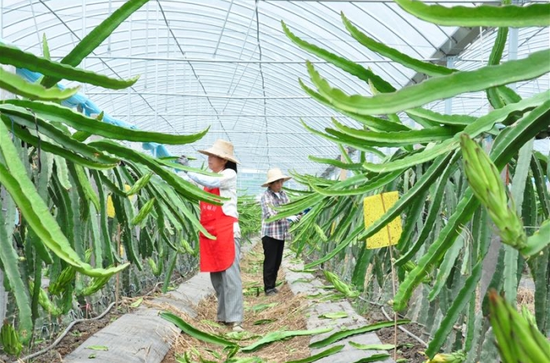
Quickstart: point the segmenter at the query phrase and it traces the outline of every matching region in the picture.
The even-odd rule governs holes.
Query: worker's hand
[[[178,163],[184,166],[189,166],[189,160],[185,155],[181,155],[176,161]]]
[[[292,223],[298,221],[299,219],[299,217],[297,216],[290,216],[286,218],[288,221]]]

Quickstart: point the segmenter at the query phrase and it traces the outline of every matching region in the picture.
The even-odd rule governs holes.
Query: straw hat
[[[225,140],[219,139],[215,141],[215,142],[211,148],[204,150],[197,150],[201,153],[207,155],[211,155],[219,157],[226,160],[234,162],[238,164],[239,162],[234,155],[234,147],[232,143]]]
[[[291,177],[285,176],[279,168],[271,168],[267,173],[267,178],[266,182],[262,185],[262,187],[266,187],[273,182],[280,180],[287,181],[291,179]]]

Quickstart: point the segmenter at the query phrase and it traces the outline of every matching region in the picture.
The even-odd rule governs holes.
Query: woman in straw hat
[[[273,168],[268,171],[266,181],[261,187],[268,187],[261,198],[262,216],[262,227],[261,231],[264,254],[263,275],[264,291],[267,296],[277,294],[276,283],[277,275],[281,264],[285,240],[289,239],[289,221],[295,221],[299,218],[295,216],[276,220],[272,222],[265,222],[269,218],[278,214],[275,208],[289,202],[288,196],[282,189],[284,182],[290,180],[292,177],[285,176],[279,168]]]
[[[218,139],[211,148],[198,151],[208,156],[208,166],[211,171],[221,174],[221,177],[207,176],[190,172],[185,172],[190,179],[203,186],[205,191],[229,199],[220,206],[200,201],[200,221],[203,227],[211,234],[217,236],[215,240],[207,238],[203,233],[199,233],[200,261],[200,272],[210,272],[210,277],[218,300],[217,321],[233,327],[234,331],[242,331],[243,311],[243,305],[242,284],[239,265],[240,255],[240,230],[238,222],[237,201],[237,165],[238,161],[235,157],[233,144],[227,141]],[[183,165],[188,165],[190,161],[183,155],[177,161]]]

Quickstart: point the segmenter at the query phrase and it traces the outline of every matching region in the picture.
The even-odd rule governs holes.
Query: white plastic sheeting
[[[149,2],[124,23],[79,66],[98,73],[125,78],[140,74],[140,80],[128,90],[113,91],[85,85],[81,91],[112,117],[136,125],[139,129],[175,133],[193,133],[210,126],[209,135],[191,146],[168,146],[170,153],[197,155],[196,150],[210,146],[219,137],[234,142],[237,157],[242,161],[242,167],[263,171],[276,166],[286,171],[296,170],[301,173],[321,173],[325,167],[309,160],[308,155],[332,159],[340,153],[336,145],[309,133],[302,126],[300,120],[320,130],[330,123],[330,116],[353,126],[354,122],[309,98],[299,87],[298,78],[309,82],[305,65],[306,59],[318,62],[316,67],[333,85],[351,93],[370,94],[368,85],[303,51],[290,42],[283,33],[280,21],[284,21],[294,33],[306,40],[367,66],[398,88],[411,82],[414,72],[380,57],[358,44],[346,31],[340,20],[340,12],[344,12],[353,23],[374,38],[416,58],[434,60],[444,64],[448,61],[443,50],[459,42],[457,28],[436,26],[416,19],[389,1],[344,1],[161,0]],[[42,34],[47,37],[52,59],[61,59],[90,31],[121,5],[124,1],[72,0],[0,0],[0,38],[30,52],[40,55]],[[453,60],[455,68],[474,69],[486,64],[494,35],[494,30],[467,29],[479,33]],[[519,31],[518,59],[537,48],[547,47],[550,38],[548,29],[528,29]],[[455,97],[449,106],[452,113],[483,114],[489,109],[483,93]],[[533,94],[549,88],[548,77],[517,86],[520,94]],[[436,111],[445,112],[445,100],[431,105]],[[479,3],[452,1],[453,5],[471,6]]]

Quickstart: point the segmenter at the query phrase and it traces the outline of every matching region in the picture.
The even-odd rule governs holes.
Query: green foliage
[[[82,260],[72,248],[68,240],[49,211],[48,207],[28,177],[24,166],[17,154],[17,150],[11,142],[8,129],[0,122],[0,151],[5,162],[0,165],[0,182],[7,190],[15,201],[23,215],[33,230],[47,247],[59,257],[82,273],[92,276],[110,276],[124,269],[127,265],[107,269],[93,268]]]
[[[42,57],[29,53],[8,45],[0,44],[0,62],[4,64],[12,65],[19,68],[24,68],[47,75],[61,79],[76,81],[83,83],[87,83],[107,88],[116,89],[124,89],[134,84],[138,79],[138,77],[128,80],[121,80],[113,79],[88,71],[87,71],[57,62],[54,62]],[[73,90],[67,93],[75,92],[74,88]],[[65,99],[71,96],[66,95]],[[53,85],[49,85],[48,90]],[[40,88],[44,88],[43,84]]]
[[[550,19],[546,15],[550,12],[550,8],[549,4],[532,4],[526,7],[518,6],[504,6],[500,7],[488,6],[467,7],[461,6],[448,7],[440,5],[427,5],[420,1],[416,0],[396,0],[396,3],[409,13],[419,18],[435,24],[444,25],[467,26],[515,27],[525,27],[550,26]]]
[[[395,322],[391,321],[386,322],[376,323],[365,326],[358,328],[346,330],[342,330],[334,333],[323,339],[310,344],[310,348],[321,348],[334,343],[343,339],[356,335],[378,330],[387,327],[394,326]],[[406,324],[410,322],[409,320],[398,320],[396,325]]]
[[[214,344],[223,346],[224,348],[229,347],[235,346],[235,344],[218,336],[212,335],[195,328],[187,323],[182,319],[175,315],[167,312],[164,312],[160,314],[162,318],[174,324],[185,333],[193,337],[202,341]]]
[[[39,85],[28,83],[20,77],[1,68],[0,69],[0,88],[15,94],[31,99],[54,100],[62,100],[72,96],[78,92],[78,88],[68,88],[63,90],[57,89],[47,89]]]
[[[358,291],[354,291],[351,287],[340,280],[338,276],[331,272],[327,270],[323,271],[328,281],[332,283],[335,289],[342,293],[346,297],[350,298],[354,298],[358,296],[359,292]]]
[[[259,203],[254,196],[246,195],[239,195],[238,199],[238,203],[237,207],[239,215],[239,225],[241,232],[241,238],[248,240],[253,237],[260,233],[261,228],[261,224],[262,214],[261,207]]]
[[[137,10],[147,3],[149,0],[129,0],[116,10],[107,18],[82,39],[69,53],[61,60],[60,64],[67,64],[72,66],[76,66],[105,40],[110,36],[113,31]],[[53,86],[60,79],[66,78],[65,76],[57,77],[47,73],[43,73],[47,76],[42,80],[42,84],[48,88]]]
[[[44,58],[6,45],[0,45],[0,62],[42,73],[44,77],[40,84],[30,84],[16,75],[2,70],[0,87],[22,97],[4,100],[0,106],[0,185],[2,209],[8,211],[0,214],[0,264],[15,305],[9,309],[17,312],[13,318],[19,341],[26,345],[33,337],[33,325],[37,318],[68,313],[75,300],[95,301],[94,294],[111,294],[109,284],[111,277],[132,265],[140,271],[148,259],[153,271],[149,275],[164,276],[164,289],[168,288],[172,273],[179,261],[186,261],[190,273],[196,264],[196,251],[198,231],[206,232],[199,223],[197,201],[217,202],[210,195],[176,175],[170,163],[128,148],[112,140],[172,144],[192,143],[202,138],[208,130],[189,135],[173,135],[129,129],[105,123],[102,115],[92,118],[56,103],[73,95],[78,89],[61,90],[54,84],[63,79],[114,89],[126,88],[137,82],[138,76],[128,80],[114,79],[77,68],[78,64],[100,44],[128,17],[148,1],[132,0],[125,3],[79,43],[60,63],[49,59],[47,42],[43,39]],[[126,271],[121,277],[122,290],[129,292],[133,272]],[[49,279],[51,285],[45,290],[41,285],[43,275]],[[21,218],[14,223],[16,210]],[[95,141],[85,142],[92,135]],[[136,279],[136,289],[142,282]]]
[[[491,291],[489,295],[490,307],[490,319],[494,332],[501,359],[504,363],[527,362],[544,362],[550,360],[550,343],[533,322],[521,315],[508,303],[502,298],[495,291]]]
[[[266,345],[292,337],[297,336],[306,336],[320,334],[328,332],[332,330],[332,328],[318,328],[310,330],[286,331],[276,331],[270,332],[255,342],[248,346],[241,348],[241,351],[246,353],[249,352],[253,352],[261,348]]]
[[[311,63],[307,63],[310,79],[317,88],[318,92],[333,105],[345,111],[366,115],[389,114],[419,107],[436,100],[452,97],[467,92],[478,91],[493,87],[536,78],[549,72],[550,68],[546,61],[550,55],[550,49],[533,53],[527,58],[520,60],[506,62],[498,66],[484,67],[474,71],[466,72],[456,72],[449,75],[432,78],[416,85],[410,86],[391,93],[383,93],[369,97],[358,95],[348,96],[341,90],[331,87],[328,81],[324,79]]]
[[[535,137],[545,137],[550,127],[550,91],[546,90],[524,99],[506,85],[536,79],[550,72],[547,49],[531,53],[522,59],[500,62],[506,43],[507,27],[548,26],[548,3],[537,6],[470,7],[427,5],[419,1],[397,0],[400,6],[415,16],[437,24],[467,26],[500,26],[488,64],[472,71],[452,69],[413,58],[365,34],[342,14],[343,25],[359,43],[382,56],[427,76],[422,83],[397,89],[369,69],[322,48],[297,36],[283,23],[283,30],[292,43],[367,83],[372,91],[372,95],[349,95],[333,86],[311,62],[306,64],[313,89],[300,79],[301,86],[309,96],[358,122],[357,128],[334,121],[320,131],[304,125],[307,130],[336,144],[343,150],[351,147],[356,153],[356,158],[340,162],[311,158],[316,161],[353,172],[353,176],[341,181],[328,180],[308,175],[294,175],[295,179],[309,188],[280,211],[279,219],[307,208],[312,208],[293,229],[296,236],[292,247],[296,252],[310,254],[308,268],[320,265],[337,273],[340,281],[351,280],[352,287],[372,299],[390,300],[391,307],[397,311],[407,311],[415,316],[431,330],[431,340],[426,354],[434,361],[458,352],[453,359],[465,360],[465,350],[473,362],[488,355],[490,335],[482,327],[483,318],[474,308],[491,240],[485,211],[480,208],[480,200],[499,229],[503,242],[515,244],[527,260],[536,288],[535,316],[541,330],[548,332],[550,308],[547,282],[550,278],[548,263],[548,232],[549,199],[545,178],[548,168],[548,157],[532,152],[528,145]],[[483,90],[494,109],[483,115],[442,115],[427,109],[431,102]],[[404,220],[403,235],[394,251],[394,262],[386,250],[365,250],[364,239],[383,229],[397,215]],[[398,190],[401,198],[373,225],[364,228],[362,202],[365,196]],[[503,248],[501,260],[504,272],[496,270],[493,285],[515,291],[523,260],[521,254]],[[467,141],[474,140],[495,140],[481,145],[490,151],[487,156],[478,146],[474,154],[459,150]],[[397,265],[400,283],[395,297],[389,293],[391,263]],[[391,155],[381,157],[377,152],[380,147],[394,147]],[[458,332],[452,328],[467,321],[467,332]],[[500,176],[503,169],[512,177],[503,184]],[[406,118],[412,118],[420,126],[412,130]],[[381,160],[376,163],[365,161],[369,153]],[[487,198],[488,188],[492,193],[499,187],[498,197]],[[510,186],[516,205],[506,196]],[[534,233],[525,230],[523,223],[529,223]],[[319,238],[320,230],[326,238]],[[470,351],[474,343],[477,351]]]
[[[289,363],[307,363],[314,362],[322,358],[324,358],[336,353],[340,352],[344,347],[344,345],[336,345],[321,352],[313,355],[309,357],[303,359],[286,362]]]
[[[515,210],[515,206],[509,205],[504,185],[500,178],[500,174],[489,158],[474,141],[472,141],[466,133],[461,136],[461,144],[464,166],[464,170],[471,188],[476,196],[487,209],[490,216],[497,227],[502,241],[518,249],[524,249],[527,238],[522,224]]]
[[[2,346],[3,351],[11,355],[15,356],[19,356],[22,350],[23,346],[19,338],[18,334],[14,328],[13,325],[7,322],[4,322],[0,331],[0,342]]]

